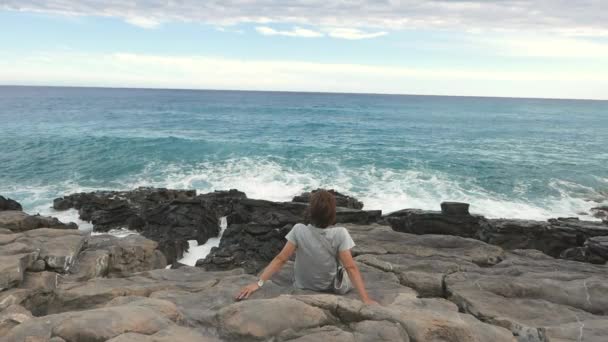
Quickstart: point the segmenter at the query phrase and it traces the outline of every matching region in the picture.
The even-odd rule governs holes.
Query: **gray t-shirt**
[[[295,269],[295,280],[294,287],[302,289],[308,289],[318,291],[324,291],[330,289],[336,274],[338,251],[344,251],[353,248],[355,244],[347,230],[342,227],[338,227],[318,228],[311,225],[296,224],[287,235],[286,239],[297,246],[296,252]],[[333,254],[330,253],[329,249],[320,243],[319,238],[327,239],[333,250]]]

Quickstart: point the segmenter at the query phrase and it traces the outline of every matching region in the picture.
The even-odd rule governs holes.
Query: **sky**
[[[479,1],[447,0],[425,1],[403,0],[145,0],[80,0],[0,0],[0,85],[25,85],[87,86],[339,92],[595,99],[608,99],[608,0],[495,0]]]

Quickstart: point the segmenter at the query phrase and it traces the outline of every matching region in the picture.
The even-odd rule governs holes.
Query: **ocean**
[[[145,186],[197,189],[201,192],[234,188],[244,191],[249,197],[273,200],[290,200],[295,194],[320,187],[332,188],[355,196],[364,202],[366,208],[388,212],[405,208],[438,209],[442,200],[470,202],[472,212],[492,217],[539,219],[561,216],[574,216],[592,220],[588,209],[608,201],[608,101],[311,93],[39,87],[7,87],[0,87],[0,194],[20,201],[27,212],[57,215],[51,207],[54,198],[70,193],[103,189],[117,190]]]

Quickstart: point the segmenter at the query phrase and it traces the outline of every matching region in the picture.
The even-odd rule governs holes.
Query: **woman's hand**
[[[260,288],[257,283],[252,283],[242,288],[238,294],[235,298],[235,300],[239,301],[240,300],[247,299],[249,296]]]

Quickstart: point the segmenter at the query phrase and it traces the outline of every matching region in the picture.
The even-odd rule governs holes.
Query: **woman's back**
[[[296,253],[295,270],[295,287],[303,289],[308,289],[318,291],[322,291],[330,289],[336,274],[337,268],[337,256],[339,251],[344,251],[350,249],[355,245],[347,230],[342,227],[336,227],[320,228],[310,225],[296,224],[287,235],[286,239],[297,246]]]

